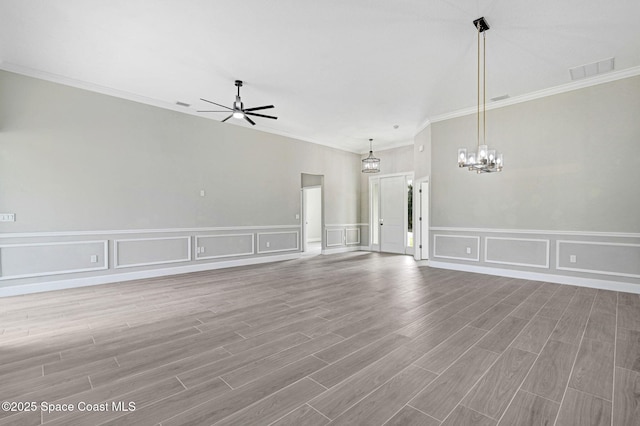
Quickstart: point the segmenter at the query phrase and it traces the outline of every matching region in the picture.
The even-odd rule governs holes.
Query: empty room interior
[[[191,1],[0,0],[0,421],[0,425],[207,425],[640,426],[640,1],[361,0]]]

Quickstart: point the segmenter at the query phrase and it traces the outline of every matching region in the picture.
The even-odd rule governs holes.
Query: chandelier
[[[372,140],[374,139],[369,139],[370,145],[369,157],[362,159],[362,173],[376,173],[380,172],[380,159],[373,156],[372,145]]]
[[[485,31],[490,28],[484,17],[472,21],[477,30],[478,43],[477,82],[478,86],[477,113],[477,152],[463,148],[458,148],[458,167],[467,167],[469,171],[475,171],[478,173],[485,173],[498,172],[502,171],[503,165],[503,156],[494,149],[490,149],[486,143],[486,36]],[[483,97],[482,104],[482,115],[483,119],[482,128],[482,142],[481,144],[480,119],[480,70],[481,66],[480,43],[481,33],[483,38],[482,54],[482,93]]]

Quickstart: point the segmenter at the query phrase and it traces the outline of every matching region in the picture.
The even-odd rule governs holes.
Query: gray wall
[[[428,125],[415,136],[414,141],[414,166],[415,178],[416,180],[428,177],[431,175],[431,151],[432,147],[431,138],[431,125]],[[421,147],[423,151],[420,151]]]
[[[367,223],[369,219],[369,177],[374,177],[382,175],[409,172],[414,172],[414,158],[413,145],[408,145],[386,150],[376,151],[374,145],[374,156],[380,158],[380,173],[376,174],[371,174],[361,173],[360,184],[361,195],[360,199],[361,223]],[[368,154],[361,156],[361,160],[369,155]]]
[[[479,175],[454,167],[458,147],[474,148],[476,139],[476,122],[474,114],[432,124],[432,197],[433,205],[432,226],[461,226],[470,227],[619,232],[640,232],[640,168],[637,164],[639,149],[640,123],[640,76],[487,111],[487,139],[489,144],[505,154],[505,167],[502,173]]]
[[[441,262],[578,277],[583,278],[640,284],[640,252],[636,245],[640,244],[640,169],[637,165],[640,135],[640,77],[633,77],[487,111],[487,138],[489,145],[504,153],[505,167],[502,173],[479,175],[457,167],[455,157],[458,147],[474,148],[476,139],[476,120],[472,115],[431,123],[431,222],[432,232],[431,259]],[[570,263],[571,255],[577,257]]]
[[[282,246],[299,230],[301,172],[324,175],[325,219],[328,223],[357,223],[359,219],[360,156],[327,147],[91,92],[6,72],[0,72],[0,212],[16,213],[17,222],[0,224],[0,245],[85,240],[108,240],[110,254],[123,234],[103,233],[112,230],[124,231],[128,238],[174,237],[186,235],[194,239],[198,233],[211,234],[210,228],[248,229],[253,234],[255,254],[261,254],[260,241],[265,244],[269,238],[257,234],[282,227],[288,233],[271,236],[270,246],[296,252],[300,247]],[[134,270],[160,267],[172,259],[181,265],[187,253],[173,239],[154,241],[154,248],[147,247],[148,258],[139,263],[152,264]],[[108,270],[56,275],[55,279],[113,273],[117,259],[110,259]],[[15,250],[2,261],[4,267],[23,272],[29,267],[7,263],[16,259]],[[38,278],[0,281],[0,287],[51,279],[45,276]],[[214,261],[196,247],[194,241],[192,261]],[[70,260],[71,271],[98,267],[104,260],[100,252],[100,261],[80,267]],[[86,264],[87,252],[65,245],[67,253],[78,253]],[[13,233],[36,233],[22,239],[10,238]],[[166,234],[130,233],[137,230],[157,230]],[[246,253],[246,235],[240,246],[236,253]],[[134,245],[121,243],[121,256]],[[40,256],[37,261],[45,263],[54,256]],[[153,255],[155,249],[161,251],[166,244],[166,253]],[[97,245],[85,249],[93,253]],[[47,271],[46,265],[34,269]],[[100,231],[99,238],[89,234]],[[88,231],[80,237],[76,231]]]

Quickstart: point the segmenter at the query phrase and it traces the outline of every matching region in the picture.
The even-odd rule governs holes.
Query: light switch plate
[[[11,213],[3,213],[5,214],[0,214],[0,222],[15,222],[15,214]]]

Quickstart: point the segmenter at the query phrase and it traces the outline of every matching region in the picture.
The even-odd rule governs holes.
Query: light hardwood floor
[[[0,401],[35,402],[39,408],[31,412],[0,412],[0,425],[88,425],[92,424],[129,425],[333,425],[640,425],[640,295],[418,267],[411,257],[357,252],[338,255],[308,257],[291,261],[0,299]],[[41,402],[74,405],[75,411],[41,412]],[[82,403],[108,403],[108,411],[78,411]],[[135,403],[135,411],[115,411],[111,402]]]

